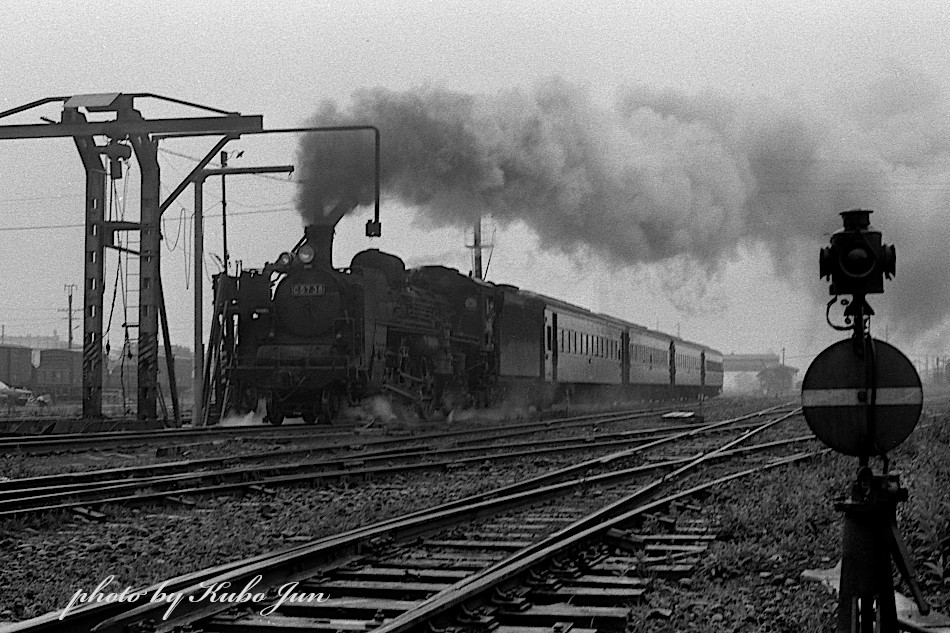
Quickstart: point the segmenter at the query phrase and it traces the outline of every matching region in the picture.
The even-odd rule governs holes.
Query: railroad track
[[[647,572],[640,564],[666,565],[669,569],[649,568],[652,573],[674,573],[694,562],[711,535],[696,521],[673,523],[661,517],[651,523],[671,526],[669,534],[636,532],[638,520],[734,478],[809,457],[815,453],[790,455],[751,467],[726,462],[784,446],[775,442],[743,447],[752,437],[796,415],[789,412],[714,446],[698,430],[684,432],[676,439],[655,440],[655,447],[674,441],[697,440],[696,455],[667,462],[640,463],[639,451],[630,448],[524,482],[320,540],[281,552],[186,575],[141,590],[151,598],[158,590],[181,599],[165,620],[168,603],[95,603],[79,607],[59,621],[60,611],[10,626],[9,631],[93,630],[97,631],[166,630],[195,623],[203,630],[240,631],[295,630],[352,631],[361,630],[409,631],[428,625],[438,631],[453,623],[551,628],[555,622],[605,624],[618,619],[625,606],[586,605],[599,594],[625,602],[649,589],[643,578],[616,576],[623,565],[634,565],[628,571]],[[306,603],[286,602],[272,613],[259,616],[266,604],[231,611],[232,604],[207,599],[208,587],[223,584],[232,592],[251,584],[252,593],[275,592],[291,583],[302,593],[324,593],[330,599]],[[277,601],[281,594],[273,593],[265,600]]]
[[[58,510],[76,510],[85,516],[99,517],[94,508],[110,503],[152,503],[166,501],[184,503],[184,496],[227,493],[250,489],[259,491],[277,486],[322,483],[342,480],[378,478],[414,470],[455,468],[477,463],[610,449],[632,445],[644,445],[648,448],[669,442],[672,438],[693,435],[699,427],[703,433],[723,432],[729,428],[742,428],[742,421],[762,414],[755,413],[702,427],[683,425],[599,433],[595,435],[517,442],[498,445],[494,437],[477,445],[466,441],[463,446],[439,449],[429,445],[405,450],[381,448],[375,451],[347,454],[336,457],[274,465],[261,464],[234,466],[235,458],[214,458],[160,465],[49,476],[0,482],[0,518]],[[247,459],[262,460],[273,456],[258,453],[242,456]],[[312,448],[278,452],[283,457],[293,453],[312,452]],[[559,429],[564,430],[576,427],[579,420],[570,420]],[[807,435],[798,437],[797,442],[814,439]],[[222,468],[206,469],[212,465],[227,465]],[[615,415],[607,421],[619,421]],[[447,434],[435,434],[444,440]]]
[[[261,439],[270,442],[293,441],[305,439],[336,439],[341,444],[352,444],[358,437],[357,433],[380,434],[384,429],[364,424],[337,424],[330,426],[292,425],[275,427],[262,425],[233,427],[213,427],[64,434],[22,435],[0,437],[0,453],[41,454],[55,452],[97,450],[127,446],[204,442],[236,439],[249,440]],[[500,430],[512,433],[523,433],[553,425],[603,423],[613,420],[626,420],[632,417],[659,415],[673,408],[636,409],[523,422],[519,423],[481,424],[472,428],[441,432],[416,433],[418,437],[426,439],[444,436],[455,436]]]
[[[194,443],[238,439],[266,439],[270,441],[292,441],[310,436],[329,437],[344,439],[351,437],[359,426],[350,424],[327,427],[296,425],[276,427],[256,426],[165,429],[133,431],[112,431],[89,433],[38,435],[24,435],[0,437],[0,453],[45,453],[71,451],[99,450],[124,446],[133,446]]]

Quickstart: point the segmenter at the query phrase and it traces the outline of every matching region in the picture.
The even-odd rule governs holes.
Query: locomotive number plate
[[[325,295],[325,288],[324,284],[293,284],[292,289],[292,296],[321,296]]]

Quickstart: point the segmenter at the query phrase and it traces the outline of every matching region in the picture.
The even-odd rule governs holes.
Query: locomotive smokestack
[[[328,224],[311,224],[305,228],[305,232],[306,244],[312,248],[314,253],[314,264],[332,268],[332,261],[333,241],[335,230],[334,225]]]

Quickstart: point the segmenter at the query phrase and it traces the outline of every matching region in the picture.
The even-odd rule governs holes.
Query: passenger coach
[[[502,309],[497,323],[498,333],[499,380],[510,392],[549,402],[566,396],[602,394],[645,399],[693,398],[720,394],[722,386],[722,354],[699,344],[646,328],[555,299],[509,286],[500,286]]]

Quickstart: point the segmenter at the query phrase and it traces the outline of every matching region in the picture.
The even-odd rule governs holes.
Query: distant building
[[[4,335],[0,345],[9,346],[16,346],[34,349],[63,349],[67,348],[68,342],[61,340],[54,330],[54,334],[50,336],[36,335],[14,336],[8,335]]]
[[[771,395],[792,392],[794,385],[794,377],[800,370],[782,364],[779,354],[734,354],[724,355],[723,360],[724,382],[723,391],[727,393],[762,393]]]
[[[794,379],[799,370],[795,368],[782,365],[775,365],[766,368],[759,372],[757,376],[762,392],[767,395],[786,394],[792,392],[794,387]]]
[[[767,367],[781,365],[780,359],[778,354],[730,354],[723,356],[723,368],[724,372],[759,372]]]

